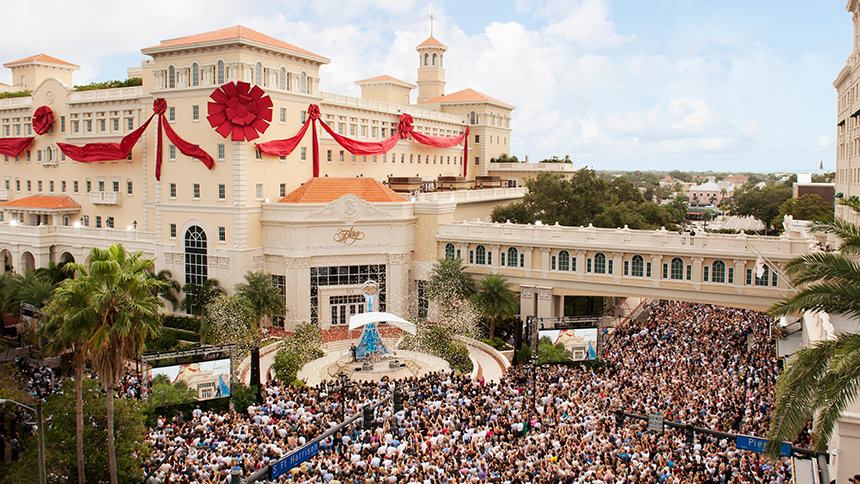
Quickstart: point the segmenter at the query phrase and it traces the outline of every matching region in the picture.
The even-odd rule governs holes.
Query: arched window
[[[45,154],[46,162],[50,163],[53,159],[53,152],[52,148],[49,146],[45,148]]]
[[[684,263],[683,259],[677,257],[672,259],[671,263],[671,267],[670,278],[674,280],[683,280]]]
[[[723,283],[725,282],[726,268],[725,262],[721,260],[715,260],[712,264],[712,282]]]
[[[470,124],[475,125],[476,123],[476,113],[473,111],[471,111],[470,114]]]
[[[451,259],[451,260],[455,259],[455,248],[454,244],[450,243],[447,243],[445,247],[445,258],[447,259]]]
[[[186,284],[192,284],[196,286],[202,286],[208,278],[207,238],[203,229],[196,225],[190,227],[186,232],[184,237],[185,249],[185,280]]]
[[[199,67],[197,63],[195,62],[196,63],[192,63],[191,70],[191,82],[192,86],[198,86],[199,84]]]
[[[257,62],[255,66],[255,84],[258,85],[262,85],[262,81],[263,71],[261,62]]]
[[[602,274],[606,273],[606,258],[605,254],[601,253],[596,253],[594,259],[594,272]]]
[[[475,264],[482,265],[486,265],[486,248],[482,245],[478,245],[475,250]]]
[[[216,81],[219,85],[225,83],[225,68],[223,60],[218,60],[216,66]]]
[[[637,277],[643,277],[644,273],[644,258],[640,255],[636,255],[632,257],[631,266],[631,275]]]
[[[307,80],[308,82],[307,76],[305,72],[300,73],[300,92],[303,93],[307,93]]]
[[[424,55],[424,64],[425,66],[429,65],[429,55],[430,54],[426,53]]]
[[[279,89],[284,90],[286,89],[286,72],[285,68],[281,67],[279,73]]]
[[[568,251],[563,250],[559,252],[558,261],[558,270],[563,271],[570,271],[570,256]]]
[[[514,247],[510,247],[507,251],[507,265],[510,267],[517,267],[519,262],[519,255],[518,250]]]
[[[432,56],[432,65],[436,65],[437,54],[435,52]]]
[[[173,65],[168,66],[168,88],[175,88],[175,84],[176,78],[175,73],[175,69]]]

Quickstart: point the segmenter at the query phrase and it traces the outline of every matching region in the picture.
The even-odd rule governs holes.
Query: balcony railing
[[[121,199],[120,192],[108,192],[94,191],[90,193],[90,202],[94,204],[101,205],[118,205],[121,203]]]

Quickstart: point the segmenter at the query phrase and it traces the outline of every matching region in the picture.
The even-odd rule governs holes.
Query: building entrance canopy
[[[360,328],[372,323],[388,323],[409,333],[415,335],[417,331],[415,324],[388,312],[366,312],[350,316],[349,323],[349,330]]]

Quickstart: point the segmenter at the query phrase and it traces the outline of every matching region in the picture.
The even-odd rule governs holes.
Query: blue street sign
[[[270,474],[269,479],[273,480],[300,464],[317,455],[319,451],[319,443],[315,441],[315,443],[307,445],[296,450],[270,466]]]
[[[742,435],[738,435],[736,441],[736,446],[738,449],[764,453],[768,440],[766,439],[750,436]],[[791,444],[784,442],[780,444],[780,455],[787,457],[791,455]]]

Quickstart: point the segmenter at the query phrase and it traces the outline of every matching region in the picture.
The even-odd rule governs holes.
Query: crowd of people
[[[700,435],[691,443],[679,431],[649,432],[644,422],[629,419],[618,426],[613,409],[640,414],[661,413],[665,418],[716,430],[764,436],[778,372],[773,344],[769,339],[770,316],[754,311],[675,302],[660,302],[647,307],[648,317],[617,328],[604,344],[605,367],[592,369],[546,366],[533,370],[513,366],[500,382],[483,382],[447,373],[378,384],[356,384],[344,398],[338,388],[328,393],[326,386],[294,387],[271,382],[265,387],[264,402],[237,413],[196,411],[186,420],[160,418],[147,437],[153,451],[144,464],[150,483],[228,483],[231,468],[240,466],[243,477],[277,460],[357,411],[361,403],[386,397],[396,385],[404,396],[403,409],[395,414],[390,404],[378,409],[371,429],[355,425],[321,442],[319,455],[284,476],[283,482],[340,484],[347,483],[569,483],[784,483],[790,474],[788,461],[769,463],[762,455],[736,449],[732,440]]]

